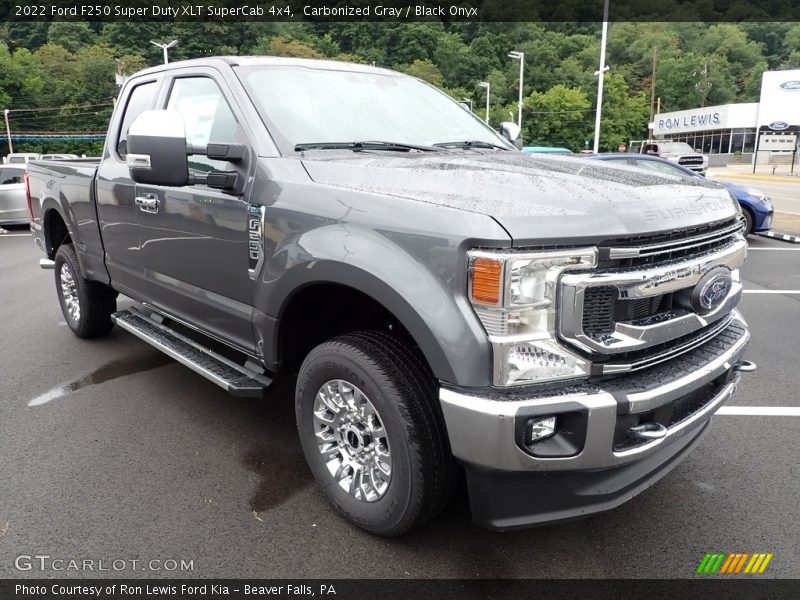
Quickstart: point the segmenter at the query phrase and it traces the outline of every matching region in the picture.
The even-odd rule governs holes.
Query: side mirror
[[[187,145],[186,135],[183,117],[179,112],[166,110],[148,110],[140,114],[131,125],[128,131],[126,162],[132,179],[137,183],[152,185],[180,187],[188,185],[201,184],[214,188],[229,190],[235,193],[242,193],[245,179],[236,171],[211,171],[204,175],[193,175],[189,173],[187,155],[204,155],[211,159],[229,162],[241,162],[247,153],[247,146],[243,144],[209,144],[205,146],[195,146]]]
[[[500,125],[500,133],[504,138],[513,143],[518,139],[521,131],[520,127],[516,123],[510,122],[502,122]]]
[[[189,181],[186,134],[182,115],[176,111],[158,110],[148,110],[140,114],[131,125],[128,132],[126,161],[131,177],[136,183],[179,187],[187,185]]]

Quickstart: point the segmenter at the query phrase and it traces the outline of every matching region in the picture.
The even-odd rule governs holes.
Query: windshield
[[[480,142],[512,148],[506,141],[457,103],[438,90],[414,78],[392,74],[311,68],[296,66],[239,67],[239,73],[262,118],[284,151],[293,151],[298,144],[333,143],[364,141],[378,141],[426,146],[451,142]]]
[[[682,142],[673,142],[671,143],[661,143],[659,146],[661,152],[672,153],[695,153],[695,151],[689,144]]]

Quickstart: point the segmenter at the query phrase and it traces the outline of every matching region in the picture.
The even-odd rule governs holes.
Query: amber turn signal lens
[[[498,305],[501,300],[502,286],[501,282],[502,278],[502,262],[497,260],[486,258],[478,257],[473,260],[472,265],[471,294],[473,300],[479,303],[491,305]]]

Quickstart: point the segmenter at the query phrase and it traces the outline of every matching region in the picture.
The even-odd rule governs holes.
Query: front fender
[[[305,232],[283,245],[266,266],[257,309],[280,320],[293,295],[306,286],[318,283],[334,283],[350,287],[369,296],[390,311],[407,330],[419,346],[435,376],[440,380],[464,386],[489,385],[491,378],[491,349],[485,334],[464,293],[466,286],[465,250],[443,238],[395,233],[385,234],[352,224],[334,223]]]

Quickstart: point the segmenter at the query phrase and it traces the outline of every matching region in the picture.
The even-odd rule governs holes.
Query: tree
[[[95,33],[86,22],[54,22],[48,27],[47,40],[48,44],[60,45],[71,52],[75,52],[80,49],[93,43],[96,37]]]
[[[301,41],[280,36],[270,38],[262,39],[256,47],[254,51],[258,54],[265,54],[277,56],[320,59],[325,57],[321,53],[307,43]]]
[[[592,116],[591,103],[584,90],[557,84],[545,92],[534,92],[524,99],[523,124],[523,139],[527,145],[563,146],[576,151],[584,147],[584,140],[589,139],[592,129]]]
[[[428,59],[416,59],[402,70],[410,75],[424,80],[438,87],[442,87],[443,83],[443,77],[441,73],[434,63]]]

